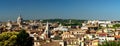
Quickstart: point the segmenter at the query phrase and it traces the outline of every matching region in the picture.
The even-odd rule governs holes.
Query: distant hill
[[[53,23],[60,23],[65,26],[71,26],[69,25],[73,26],[76,26],[77,25],[81,26],[83,22],[87,21],[88,20],[84,20],[72,19],[39,19],[35,20],[38,21],[43,20],[40,22],[44,23],[48,22]],[[29,20],[23,20],[26,21],[31,21]]]
[[[72,19],[45,19],[41,22],[45,23],[43,22],[47,22],[56,23],[54,22],[61,23],[63,25],[67,26],[71,25],[75,26],[73,25],[80,25],[84,22],[88,20],[84,20]]]

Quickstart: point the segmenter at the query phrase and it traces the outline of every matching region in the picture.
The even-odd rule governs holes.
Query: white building
[[[62,31],[69,31],[67,30],[69,29],[64,27],[60,24],[58,27],[53,29],[55,31],[59,31],[57,30]]]
[[[111,24],[113,22],[109,21],[104,21],[96,20],[92,20],[94,21],[89,21],[86,23],[92,23],[92,24],[96,23],[101,24]]]

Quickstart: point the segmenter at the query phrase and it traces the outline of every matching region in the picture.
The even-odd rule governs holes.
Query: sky
[[[120,0],[0,0],[0,21],[16,20],[20,13],[23,19],[34,19],[32,20],[37,19],[53,19],[57,18],[66,19],[79,19],[94,20],[120,20]]]

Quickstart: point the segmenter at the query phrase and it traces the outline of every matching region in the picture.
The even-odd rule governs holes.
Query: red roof
[[[99,36],[107,36],[107,33],[99,33]]]
[[[113,36],[116,38],[120,38],[120,35],[115,35],[117,36]]]

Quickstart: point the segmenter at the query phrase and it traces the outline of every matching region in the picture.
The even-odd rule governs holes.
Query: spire
[[[44,34],[48,34],[49,25],[47,21],[46,26],[44,33]]]
[[[49,23],[47,21],[46,26],[46,27],[44,31],[41,35],[41,38],[44,39],[45,39],[50,37],[49,28]]]
[[[21,12],[22,8],[18,8],[19,12],[18,18],[22,19],[21,18]]]

